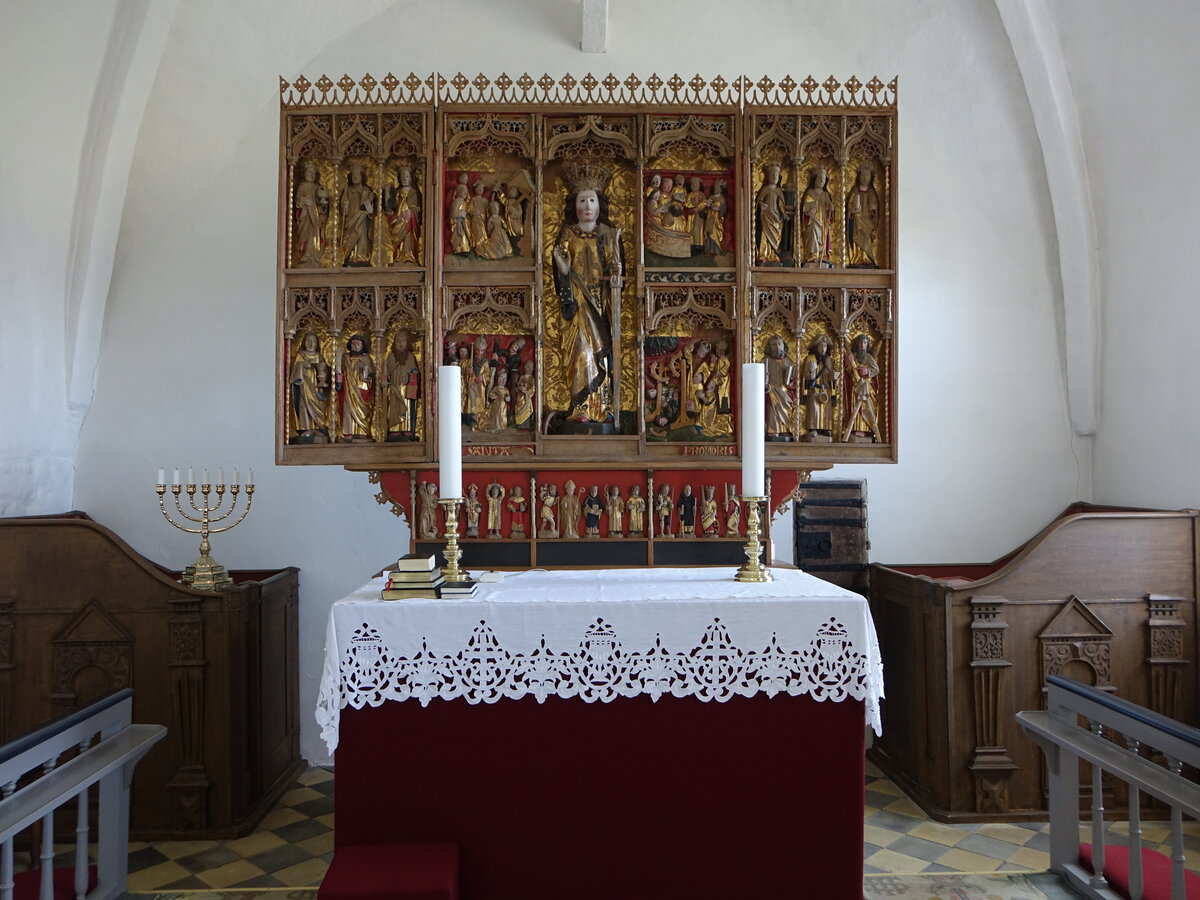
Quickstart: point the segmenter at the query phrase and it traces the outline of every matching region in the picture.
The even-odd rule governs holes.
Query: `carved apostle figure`
[[[672,537],[671,521],[674,505],[669,485],[663,483],[655,500],[655,514],[657,525],[657,532],[659,537]]]
[[[725,180],[717,180],[714,185],[703,214],[703,251],[706,256],[716,256],[724,253],[725,220],[728,214],[727,184]]]
[[[507,507],[509,511],[511,524],[510,537],[516,539],[525,538],[526,516],[528,509],[528,504],[522,486],[518,485],[513,487],[513,491],[508,501]]]
[[[614,485],[605,489],[605,503],[608,520],[608,537],[623,537],[623,515],[625,504],[621,497],[620,488]]]
[[[876,236],[881,222],[880,197],[874,185],[874,170],[863,164],[859,169],[855,185],[847,198],[846,219],[846,238],[849,267],[873,268],[877,266]]]
[[[557,521],[559,499],[557,486],[550,484],[542,486],[539,508],[538,538],[545,539],[553,539],[559,536]]]
[[[318,337],[313,332],[307,332],[299,346],[292,363],[289,378],[298,440],[309,442],[323,442],[328,433],[327,414],[329,394],[328,368],[321,354]]]
[[[741,504],[736,485],[732,483],[725,483],[725,536],[740,536],[741,530]]]
[[[366,183],[363,166],[355,161],[349,168],[347,185],[342,194],[340,206],[341,220],[341,250],[343,266],[367,266],[371,265],[373,227],[375,215],[375,197],[373,189]]]
[[[420,241],[422,214],[422,201],[420,192],[414,182],[412,167],[402,164],[397,171],[397,186],[389,187],[384,198],[384,206],[391,242],[391,266],[420,263]]]
[[[503,501],[507,490],[497,482],[493,482],[488,485],[486,493],[487,501],[487,538],[492,539],[502,538],[501,528]]]
[[[758,265],[780,263],[784,226],[787,210],[784,191],[780,185],[780,165],[770,164],[764,170],[764,179],[756,198],[755,204],[758,226],[758,232],[755,257]]]
[[[685,537],[692,537],[695,533],[696,507],[696,498],[693,494],[691,484],[684,484],[680,498],[676,504],[681,525],[680,536]]]
[[[381,384],[386,391],[387,441],[415,439],[418,412],[420,405],[421,374],[419,365],[411,349],[411,334],[406,330],[401,329],[395,334],[391,351],[384,364],[384,372]]]
[[[582,507],[576,484],[572,480],[568,480],[564,486],[564,493],[559,504],[560,514],[560,533],[563,538],[580,538],[579,527]]]
[[[422,482],[419,487],[418,494],[419,503],[418,532],[421,539],[435,539],[439,536],[437,528],[438,508],[438,492],[437,485],[432,482]]]
[[[812,341],[802,362],[801,374],[805,414],[805,433],[803,439],[807,441],[830,441],[834,426],[833,410],[837,403],[836,389],[839,381],[832,353],[832,341],[822,332]]]
[[[800,204],[801,220],[801,265],[813,267],[830,267],[831,231],[834,214],[833,200],[827,189],[828,171],[822,166],[818,166],[811,174],[809,185],[802,196]]]
[[[848,386],[850,408],[843,440],[848,441],[854,439],[869,442],[877,441],[880,431],[877,415],[877,379],[880,373],[880,365],[871,350],[871,338],[864,333],[855,337],[852,343],[853,350],[848,365],[851,382]]]
[[[466,527],[465,536],[471,538],[478,538],[482,507],[482,504],[478,497],[478,486],[473,483],[468,486],[467,495],[464,501],[466,520]]]
[[[793,387],[795,368],[783,338],[776,335],[768,339],[765,349],[766,431],[767,440],[791,440],[792,420],[794,410]]]
[[[604,509],[604,504],[600,496],[598,486],[592,485],[583,503],[583,511],[585,527],[585,535],[589,537],[598,537],[600,522]]]
[[[645,531],[646,500],[641,495],[639,485],[633,485],[630,490],[630,495],[626,505],[629,516],[629,532],[631,536],[642,536]]]
[[[329,209],[329,193],[319,180],[319,171],[315,162],[307,160],[301,166],[301,181],[296,185],[294,199],[295,230],[294,234],[295,250],[299,258],[297,264],[301,267],[319,267],[323,265],[321,254],[325,244],[325,230]]]
[[[718,504],[715,498],[715,486],[706,484],[703,488],[703,496],[700,513],[700,531],[703,536],[716,536],[719,532],[719,513]]]
[[[341,428],[342,439],[349,441],[371,441],[371,422],[374,397],[374,369],[370,357],[366,352],[364,338],[356,334],[348,340],[345,354],[341,361],[341,366],[336,378],[336,389],[343,393]]]

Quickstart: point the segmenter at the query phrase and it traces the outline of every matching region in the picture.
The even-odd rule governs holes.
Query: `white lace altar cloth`
[[[883,695],[882,665],[874,626],[865,598],[797,570],[773,569],[772,583],[743,584],[733,580],[734,568],[651,569],[510,572],[501,583],[479,583],[476,598],[380,601],[383,578],[374,580],[331,606],[316,718],[331,755],[337,746],[340,710],[399,700],[465,699],[470,704],[520,698],[577,697],[592,703],[645,694],[656,700],[664,694],[722,702],[734,696],[808,694],[818,701],[864,700],[868,723],[880,734],[879,700]]]

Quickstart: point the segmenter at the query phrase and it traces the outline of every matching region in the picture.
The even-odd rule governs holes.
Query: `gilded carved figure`
[[[696,509],[696,498],[693,493],[691,484],[684,484],[681,495],[676,505],[680,523],[680,537],[692,537],[695,533]]]
[[[438,501],[438,492],[437,485],[432,482],[422,482],[419,489],[419,507],[418,530],[419,536],[423,539],[435,539],[439,536],[437,527]]]
[[[397,186],[389,186],[384,198],[384,211],[387,218],[391,244],[391,254],[390,265],[419,264],[422,214],[422,200],[420,191],[414,182],[413,171],[409,165],[401,165],[397,171]]]
[[[859,169],[855,184],[847,198],[846,221],[846,234],[848,261],[849,267],[877,268],[876,238],[881,222],[881,207],[879,194],[874,185],[874,171],[864,164]]]
[[[715,536],[719,533],[719,512],[718,503],[715,498],[715,486],[710,484],[703,487],[703,495],[700,513],[700,526],[701,534],[706,537]]]
[[[705,213],[708,208],[708,199],[702,189],[702,183],[700,178],[694,176],[689,179],[684,218],[691,240],[691,255],[699,255],[704,248],[705,228]]]
[[[795,368],[783,338],[775,335],[768,338],[765,348],[766,432],[768,440],[792,440],[792,422],[795,405],[793,395]]]
[[[811,343],[801,365],[801,374],[805,415],[805,441],[830,441],[835,427],[833,411],[837,403],[837,388],[839,379],[832,352],[832,340],[822,332]]]
[[[487,537],[493,539],[502,537],[501,532],[502,510],[506,489],[497,482],[493,482],[488,485],[486,492],[487,504]]]
[[[547,539],[557,538],[559,534],[557,520],[559,499],[556,485],[548,484],[542,486],[539,508],[538,538]]]
[[[630,495],[626,505],[629,517],[629,532],[631,536],[640,536],[644,534],[645,528],[646,499],[642,497],[639,485],[633,485],[630,490]]]
[[[390,353],[385,361],[383,376],[380,383],[386,392],[387,441],[415,440],[421,394],[421,374],[420,367],[411,349],[411,334],[402,328],[395,335]]]
[[[325,244],[325,229],[328,217],[330,200],[328,190],[319,182],[319,171],[315,162],[308,160],[303,163],[301,169],[301,180],[295,188],[294,207],[294,218],[295,222],[294,241],[298,267],[319,267],[323,265],[321,254]]]
[[[580,537],[579,528],[582,507],[576,484],[571,479],[564,484],[564,493],[559,504],[559,525],[561,536],[565,538],[576,538]]]
[[[456,187],[448,207],[451,234],[450,241],[450,247],[452,254],[467,255],[472,249],[468,224],[468,215],[471,201],[468,186],[461,178]]]
[[[359,335],[354,335],[347,341],[346,352],[341,361],[340,371],[336,375],[336,389],[343,394],[341,425],[342,440],[371,440],[371,424],[375,374],[370,356],[366,353],[364,339]]]
[[[834,212],[833,200],[827,188],[828,172],[824,167],[819,166],[814,169],[800,202],[801,224],[801,260],[803,266],[830,267],[831,235]]]
[[[466,527],[465,536],[469,538],[478,538],[482,508],[482,504],[478,497],[478,486],[472,482],[467,489],[467,496],[464,501],[466,521]]]
[[[625,505],[620,493],[620,488],[614,485],[605,489],[605,504],[608,520],[608,537],[622,537],[624,532],[623,523],[623,516]]]
[[[788,211],[784,192],[780,184],[781,169],[779,165],[769,163],[764,170],[764,180],[756,196],[755,205],[758,223],[758,233],[755,256],[757,264],[779,264],[784,249],[782,245],[785,219]]]
[[[741,532],[741,502],[737,492],[737,486],[732,483],[725,483],[725,536],[738,537]]]
[[[507,505],[510,515],[511,528],[510,537],[519,539],[525,537],[526,515],[529,507],[521,485],[516,485],[513,489],[512,494],[509,498]]]
[[[523,365],[522,371],[513,390],[513,415],[514,425],[519,429],[529,429],[532,423],[536,385],[536,381],[534,373],[535,367],[533,360],[528,360]]]
[[[672,526],[671,522],[674,505],[669,485],[663,483],[655,500],[655,514],[657,525],[657,534],[661,537],[672,537]]]
[[[479,255],[487,259],[497,260],[506,258],[512,255],[513,250],[509,233],[505,220],[501,214],[501,207],[499,202],[492,200],[489,205],[486,226],[486,239],[479,251]]]
[[[727,194],[727,183],[723,180],[717,180],[714,185],[703,214],[702,242],[704,255],[712,257],[724,253],[725,221],[729,210]]]
[[[509,391],[507,385],[507,370],[497,370],[495,384],[488,390],[486,412],[476,430],[488,433],[498,433],[508,427],[509,404]]]
[[[552,261],[555,286],[565,324],[563,339],[564,376],[570,397],[565,423],[617,423],[613,405],[615,363],[613,358],[614,322],[619,326],[618,316],[614,314],[623,284],[623,256],[619,229],[611,224],[604,187],[608,176],[580,165],[568,173],[573,192],[566,199],[564,219],[553,246]],[[564,427],[564,431],[580,430]],[[585,428],[583,433],[595,433]]]
[[[465,393],[463,409],[464,424],[470,425],[473,430],[484,431],[485,415],[487,411],[495,372],[487,352],[487,339],[482,335],[477,335],[471,347],[469,360],[464,366],[461,355],[464,348],[460,348],[460,365],[463,369],[463,384]]]
[[[880,430],[877,415],[877,379],[880,373],[880,365],[871,350],[871,338],[864,333],[857,336],[852,343],[853,350],[848,365],[851,381],[848,388],[850,408],[843,440],[848,441],[855,439],[871,443],[879,438]]]
[[[604,511],[604,504],[599,494],[599,486],[593,485],[583,503],[583,510],[585,529],[585,535],[589,537],[598,537],[601,517]]]
[[[373,189],[366,183],[363,166],[355,161],[349,168],[347,185],[342,194],[340,205],[341,221],[341,249],[343,266],[371,266],[373,229],[375,214],[375,195]]]
[[[485,192],[486,187],[482,180],[475,182],[472,188],[472,194],[467,204],[467,228],[470,240],[471,249],[479,256],[486,256],[487,234],[487,222],[489,214],[490,201]]]
[[[292,364],[289,377],[296,428],[296,439],[300,442],[324,442],[328,435],[327,415],[329,398],[328,368],[320,352],[319,341],[316,334],[308,331],[297,349]]]

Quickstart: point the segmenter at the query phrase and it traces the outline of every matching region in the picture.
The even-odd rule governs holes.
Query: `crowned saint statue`
[[[620,350],[620,298],[623,282],[623,253],[620,230],[610,222],[606,189],[612,174],[606,166],[593,160],[567,162],[563,169],[570,192],[565,201],[563,221],[552,249],[553,278],[565,326],[562,345],[563,374],[570,396],[562,433],[591,434],[617,433],[619,426],[619,378],[614,377]]]

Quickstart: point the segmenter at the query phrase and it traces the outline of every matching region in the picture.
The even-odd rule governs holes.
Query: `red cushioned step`
[[[1160,852],[1147,848],[1142,848],[1143,881],[1144,887],[1142,900],[1171,900],[1171,860]],[[1129,848],[1124,846],[1110,846],[1106,844],[1104,849],[1105,863],[1104,874],[1113,889],[1126,898],[1131,897],[1128,891],[1130,867]],[[1185,871],[1185,895],[1188,900],[1200,900],[1200,877],[1191,872]],[[1092,844],[1082,843],[1080,847],[1080,865],[1092,872]]]
[[[15,874],[13,900],[36,900],[40,895],[41,870],[32,870]],[[58,867],[53,870],[53,895],[56,900],[74,900],[76,893],[74,887],[75,871],[73,867]],[[94,890],[97,882],[97,866],[91,865],[88,870],[88,891]]]
[[[318,892],[318,900],[356,900],[370,897],[400,900],[459,900],[459,846],[452,843],[386,843],[382,844],[343,845],[336,848],[333,859]]]

